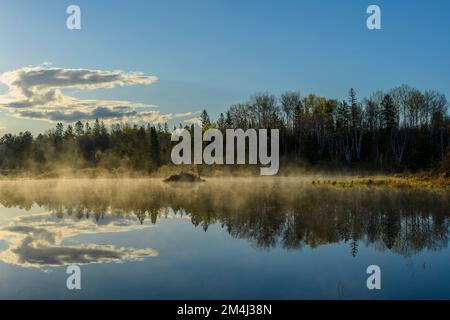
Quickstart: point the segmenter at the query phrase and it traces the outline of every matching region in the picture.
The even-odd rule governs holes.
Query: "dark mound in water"
[[[205,180],[201,179],[198,175],[192,173],[182,172],[181,173],[172,175],[165,179],[164,182],[202,182]]]

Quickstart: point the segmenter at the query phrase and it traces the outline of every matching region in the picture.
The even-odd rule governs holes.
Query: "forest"
[[[450,169],[450,118],[447,111],[448,103],[445,95],[436,90],[421,91],[406,85],[401,85],[386,92],[378,91],[363,99],[359,99],[355,90],[350,88],[347,100],[341,101],[310,94],[303,96],[297,92],[286,92],[278,97],[269,93],[254,94],[248,102],[233,105],[216,119],[210,118],[206,109],[200,115],[204,130],[213,127],[221,130],[241,128],[245,130],[249,128],[280,129],[280,169],[284,164],[331,169],[360,169],[387,172],[412,172],[423,171],[444,172],[448,177]],[[79,121],[73,124],[57,123],[55,128],[34,136],[28,131],[17,134],[5,134],[0,139],[0,169],[3,174],[13,172],[48,172],[59,167],[68,167],[74,169],[99,168],[107,170],[125,169],[149,174],[164,166],[171,166],[170,152],[174,144],[171,140],[171,131],[167,123],[158,125],[121,123],[106,125],[100,118],[93,123]],[[179,126],[193,131],[193,125],[180,124]]]

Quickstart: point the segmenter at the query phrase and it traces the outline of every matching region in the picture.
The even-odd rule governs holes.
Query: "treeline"
[[[17,135],[7,134],[0,139],[0,169],[5,170],[29,170],[37,172],[48,172],[61,167],[77,169],[90,168],[94,167],[108,169],[123,168],[129,170],[152,172],[162,165],[170,161],[171,143],[170,139],[171,135],[168,129],[167,124],[163,126],[116,124],[112,125],[108,128],[102,121],[96,120],[92,125],[88,122],[83,123],[79,121],[73,125],[64,125],[58,122],[57,127],[35,137],[28,131]]]
[[[366,98],[359,100],[354,89],[350,89],[347,101],[340,101],[311,94],[304,97],[295,92],[286,92],[279,97],[266,93],[254,95],[249,102],[233,105],[214,122],[205,109],[201,115],[204,128],[216,127],[221,130],[240,128],[244,129],[255,128],[280,129],[280,154],[284,162],[299,162],[326,167],[354,167],[377,170],[412,171],[442,168],[448,172],[450,164],[450,119],[447,113],[448,103],[445,95],[435,90],[422,91],[403,85],[386,92],[378,91]],[[33,137],[29,131],[16,135],[6,134],[0,140],[0,168],[4,170],[15,170],[32,169],[42,171],[51,170],[54,165],[64,164],[74,168],[101,167],[107,169],[122,168],[151,172],[166,164],[170,164],[170,154],[173,144],[170,140],[171,133],[167,124],[154,126],[150,125],[117,124],[107,127],[98,119],[94,124],[78,122],[73,125],[56,124],[56,128]],[[192,125],[184,127],[192,130]]]
[[[278,99],[270,94],[256,95],[250,102],[232,106],[226,113],[221,115],[216,125],[222,129],[229,127],[252,128],[281,128],[281,154],[288,158],[304,159],[313,164],[317,163],[353,166],[365,166],[378,169],[409,170],[430,169],[438,165],[446,155],[450,140],[450,120],[447,114],[448,103],[444,95],[434,90],[422,92],[408,86],[404,85],[395,88],[386,93],[379,91],[374,93],[369,97],[359,101],[354,90],[350,89],[347,102],[330,99],[311,94],[303,98],[296,92],[287,92]]]

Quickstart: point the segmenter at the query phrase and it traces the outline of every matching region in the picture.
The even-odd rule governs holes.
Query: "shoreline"
[[[221,175],[200,175],[204,182],[224,183],[242,181],[260,183],[276,183],[281,182],[296,183],[317,188],[322,187],[327,187],[341,189],[395,189],[399,190],[406,189],[421,189],[441,191],[440,190],[446,191],[450,190],[450,178],[443,175],[433,175],[429,173],[413,174],[399,174],[385,175],[381,174],[367,175],[351,175],[343,173],[334,175],[318,173],[301,173],[293,175],[264,176],[252,175],[240,176],[223,174]],[[0,183],[27,181],[62,181],[66,180],[73,181],[115,181],[119,180],[128,181],[153,181],[156,183],[163,183],[167,176],[159,175],[144,175],[136,173],[132,175],[122,175],[122,176],[110,174],[104,175],[99,174],[95,175],[79,175],[75,174],[65,175],[0,175]],[[183,181],[178,182],[172,182],[169,184],[180,184],[195,185],[195,182]]]

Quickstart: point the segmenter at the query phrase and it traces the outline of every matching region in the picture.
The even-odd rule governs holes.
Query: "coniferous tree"
[[[382,108],[382,111],[383,125],[385,129],[390,130],[396,128],[397,122],[397,111],[393,101],[390,95],[389,94],[384,96],[384,98],[381,104]]]

